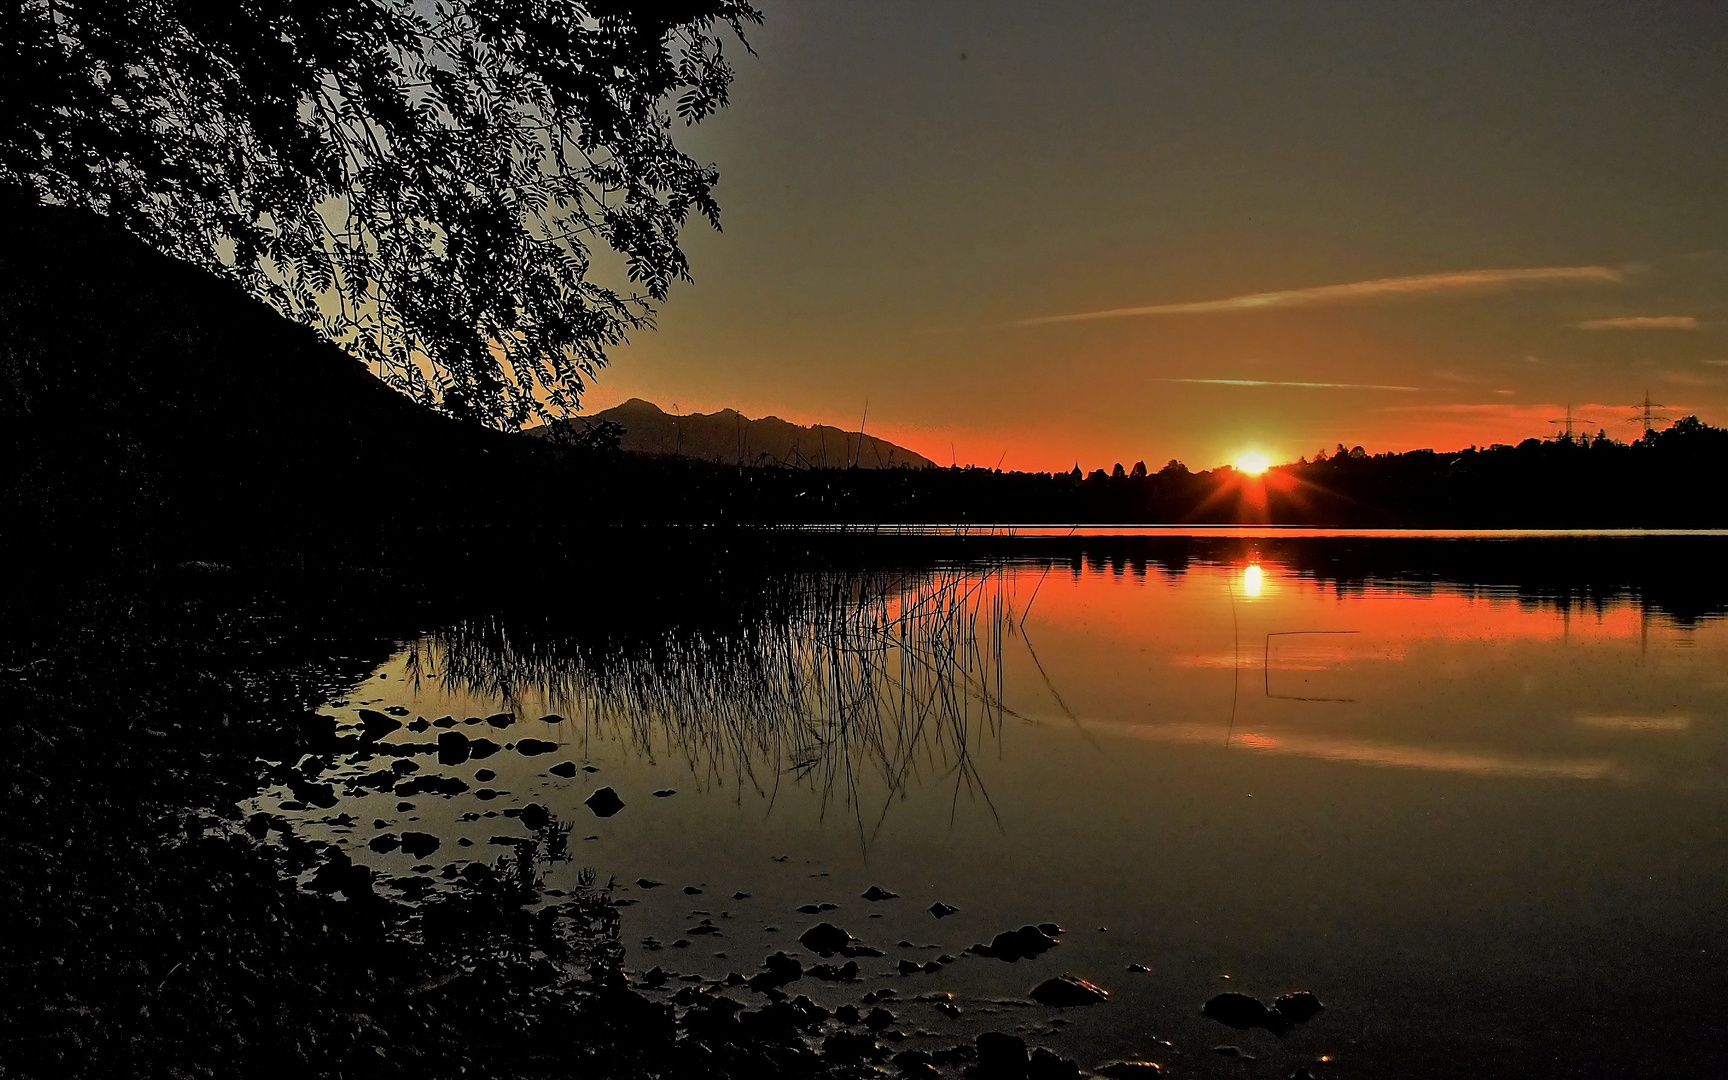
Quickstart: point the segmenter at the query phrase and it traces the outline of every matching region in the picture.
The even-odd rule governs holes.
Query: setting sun
[[[1271,465],[1270,459],[1264,454],[1257,451],[1247,451],[1238,456],[1234,462],[1234,466],[1237,471],[1255,476],[1264,473]]]

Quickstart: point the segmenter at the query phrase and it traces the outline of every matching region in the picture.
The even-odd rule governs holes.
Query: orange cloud
[[[1695,330],[1701,328],[1698,320],[1691,316],[1641,316],[1637,317],[1622,317],[1588,320],[1575,324],[1577,329],[1590,330]]]
[[[1624,281],[1624,274],[1604,266],[1521,268],[1464,271],[1379,279],[1333,285],[1243,295],[1216,300],[1118,308],[1089,312],[1039,317],[1019,321],[1013,325],[1028,326],[1129,317],[1213,313],[1355,302],[1390,297],[1404,297],[1438,293],[1495,290],[1534,284],[1571,283],[1618,283]]]

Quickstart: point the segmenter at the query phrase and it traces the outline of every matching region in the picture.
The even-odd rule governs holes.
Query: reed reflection
[[[567,620],[530,625],[490,618],[456,623],[416,641],[405,659],[405,674],[414,686],[506,702],[541,701],[575,728],[574,741],[585,747],[597,736],[617,739],[647,759],[662,752],[682,758],[694,775],[717,787],[730,782],[771,800],[787,780],[818,792],[825,815],[831,803],[851,811],[863,844],[895,801],[915,785],[950,783],[955,807],[962,795],[990,802],[973,757],[978,744],[999,736],[1003,715],[1003,645],[1016,630],[1012,580],[999,566],[914,573],[816,573],[796,576],[753,608],[688,620],[669,618],[662,633],[642,641],[607,636],[605,612],[588,611]]]

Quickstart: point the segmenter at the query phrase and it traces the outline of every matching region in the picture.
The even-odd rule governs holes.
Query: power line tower
[[[1651,402],[1648,391],[1646,391],[1642,407],[1627,423],[1641,424],[1645,435],[1654,432],[1658,423],[1664,424],[1672,421],[1672,417],[1655,411],[1666,408],[1663,404]]]
[[[1565,418],[1548,420],[1549,424],[1562,428],[1563,430],[1555,433],[1555,438],[1567,441],[1572,441],[1574,434],[1574,425],[1581,425],[1587,426],[1595,424],[1595,421],[1574,415],[1572,404],[1568,404]]]

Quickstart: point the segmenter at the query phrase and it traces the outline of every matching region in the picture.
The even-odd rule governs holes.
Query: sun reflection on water
[[[1265,583],[1264,573],[1258,562],[1248,564],[1244,569],[1242,575],[1242,589],[1244,594],[1249,597],[1260,597],[1264,591]]]

